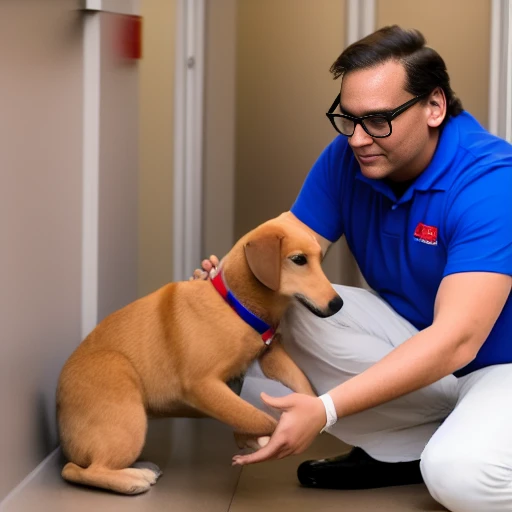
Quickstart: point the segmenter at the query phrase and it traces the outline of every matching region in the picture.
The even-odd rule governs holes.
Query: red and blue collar
[[[240,317],[260,334],[263,341],[268,347],[270,345],[275,334],[275,331],[272,327],[255,315],[244,306],[240,302],[228,288],[224,280],[221,268],[216,275],[210,280],[215,288],[224,299]]]

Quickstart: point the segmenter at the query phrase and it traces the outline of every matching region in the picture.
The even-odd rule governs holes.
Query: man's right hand
[[[219,264],[219,260],[217,256],[212,255],[207,259],[203,260],[201,264],[202,269],[195,269],[192,276],[188,280],[195,280],[199,279],[202,280],[206,280],[210,277],[210,273],[217,268]]]

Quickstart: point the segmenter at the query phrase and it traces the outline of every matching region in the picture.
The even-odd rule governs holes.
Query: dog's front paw
[[[270,436],[264,436],[257,438],[257,440],[256,441],[259,448],[258,449],[262,448],[266,446],[270,440]]]
[[[249,449],[253,451],[257,451],[267,445],[270,439],[270,436],[264,436],[256,437],[252,435],[237,433],[235,431],[234,435],[238,448],[242,450]]]

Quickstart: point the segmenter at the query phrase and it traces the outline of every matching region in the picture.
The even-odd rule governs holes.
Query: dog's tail
[[[93,464],[87,468],[83,468],[69,461],[64,467],[61,474],[65,480],[78,484],[102,488],[123,494],[133,495],[145,492],[156,482],[161,473],[156,466],[152,465],[151,469],[148,467],[132,467],[118,470],[114,470],[101,466]]]

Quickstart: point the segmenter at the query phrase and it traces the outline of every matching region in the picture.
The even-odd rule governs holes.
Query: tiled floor
[[[344,453],[350,447],[328,434],[322,434],[304,454],[286,459],[244,467],[229,512],[280,512],[284,511],[305,512],[407,512],[415,511],[446,512],[446,509],[438,504],[431,498],[424,485],[416,485],[364,491],[315,490],[299,487],[296,477],[296,468],[301,461],[312,458],[320,458]]]
[[[71,485],[61,480],[60,471],[63,461],[58,454],[17,493],[0,507],[1,512],[148,512],[168,510],[174,512],[324,512],[332,511],[365,512],[407,512],[412,511],[439,512],[446,511],[432,499],[423,485],[410,486],[366,491],[337,491],[305,489],[299,486],[296,479],[296,467],[302,460],[338,454],[348,450],[347,446],[328,434],[321,435],[307,452],[296,457],[239,468],[230,467],[231,456],[236,450],[230,429],[213,420],[174,420],[151,421],[148,442],[142,458],[158,464],[164,473],[156,485],[146,494],[133,497],[120,496],[106,492]]]

